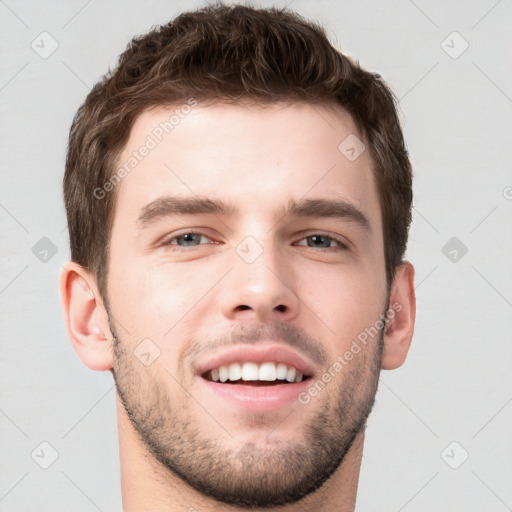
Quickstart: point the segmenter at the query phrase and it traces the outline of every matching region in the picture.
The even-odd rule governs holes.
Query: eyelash
[[[161,246],[166,250],[179,250],[178,247],[184,250],[190,250],[199,246],[200,245],[207,245],[205,244],[200,244],[196,246],[182,247],[177,244],[171,243],[174,241],[187,235],[197,235],[205,237],[209,239],[211,238],[209,236],[199,231],[189,231],[172,237],[163,242],[162,242]],[[321,232],[317,232],[302,238],[299,241],[305,240],[312,237],[316,236],[320,236],[336,242],[338,245],[337,249],[342,250],[348,250],[347,244],[338,238],[332,236]],[[320,251],[325,252],[331,249],[336,249],[336,247],[329,247],[327,248],[318,248]]]

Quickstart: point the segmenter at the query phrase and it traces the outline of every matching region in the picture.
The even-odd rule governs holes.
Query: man
[[[132,41],[114,69],[96,85],[75,117],[70,134],[64,186],[72,259],[61,274],[60,289],[69,337],[80,358],[90,369],[112,372],[116,383],[123,503],[124,511],[214,511],[223,510],[354,511],[366,422],[376,394],[380,368],[393,369],[405,362],[415,321],[414,267],[403,259],[411,216],[411,169],[391,93],[379,76],[369,73],[331,46],[322,29],[289,11],[217,6],[188,13]]]

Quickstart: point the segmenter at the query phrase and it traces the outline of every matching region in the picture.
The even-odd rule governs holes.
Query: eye
[[[342,241],[336,238],[321,233],[317,233],[304,238],[297,245],[306,245],[310,247],[322,249],[329,249],[338,247],[340,250],[344,250],[348,249],[347,245]],[[306,244],[300,243],[306,239]],[[334,242],[335,245],[330,245]]]
[[[184,247],[195,247],[199,245],[205,245],[201,243],[201,239],[206,239],[211,241],[211,239],[205,235],[201,233],[197,232],[187,232],[182,234],[174,236],[168,239],[161,244],[165,249],[169,249],[174,250],[173,246]]]

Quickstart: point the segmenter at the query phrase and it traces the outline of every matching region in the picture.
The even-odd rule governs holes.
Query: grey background
[[[415,335],[408,360],[402,368],[382,374],[376,405],[369,421],[358,495],[357,511],[512,511],[511,364],[512,274],[510,262],[512,202],[511,143],[512,69],[510,65],[512,3],[508,0],[436,2],[418,0],[366,1],[292,1],[287,2],[291,8],[323,24],[337,47],[358,58],[363,66],[381,73],[400,98],[405,133],[415,172],[415,209],[407,257],[416,265],[418,313]],[[0,215],[1,234],[0,313],[1,317],[0,390],[0,510],[4,512],[70,510],[81,512],[121,510],[118,451],[112,375],[87,370],[71,348],[63,324],[57,286],[58,273],[69,257],[65,213],[60,195],[68,131],[74,113],[96,80],[112,65],[131,37],[203,3],[191,1],[101,2],[94,0],[39,2],[0,0],[0,128],[1,162]],[[55,52],[46,58],[53,39],[59,44]],[[53,461],[53,449],[59,456],[47,470],[40,467]],[[285,5],[278,0],[255,5]]]

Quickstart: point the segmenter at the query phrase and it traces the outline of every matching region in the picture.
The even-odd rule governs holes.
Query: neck
[[[123,507],[124,512],[164,512],[184,512],[218,512],[220,505],[225,512],[239,512],[244,509],[223,504],[202,495],[188,485],[157,461],[140,440],[137,433],[130,422],[118,395],[116,394],[121,475],[121,484]],[[334,474],[319,489],[305,497],[299,503],[273,508],[266,508],[264,512],[315,512],[319,510],[328,510],[332,512],[354,512],[364,440],[364,426],[359,433],[342,463]]]

